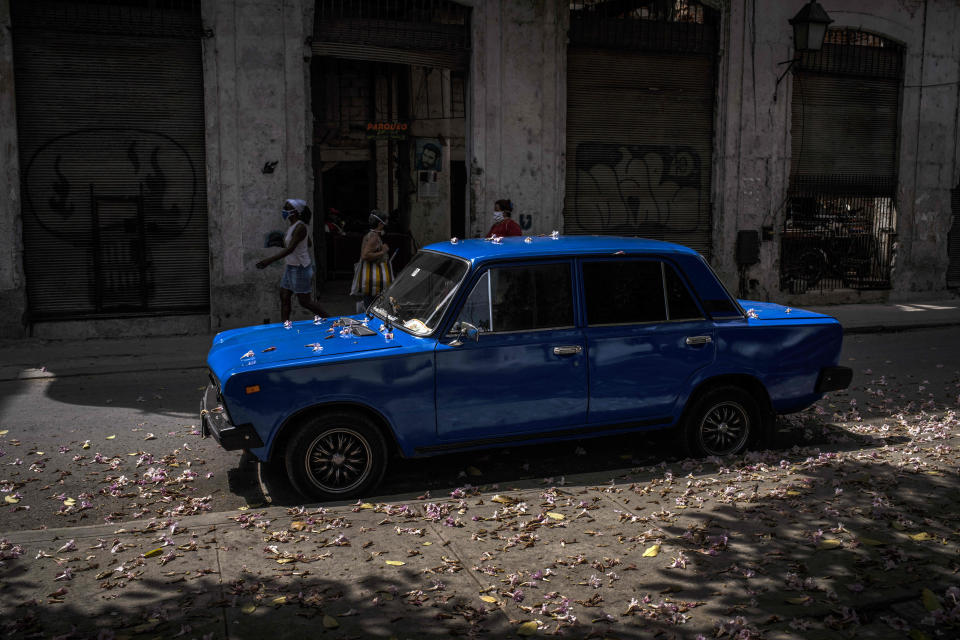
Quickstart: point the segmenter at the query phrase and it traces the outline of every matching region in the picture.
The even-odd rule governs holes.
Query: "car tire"
[[[757,402],[752,395],[739,387],[731,386],[723,386],[712,389],[695,399],[686,414],[682,427],[683,440],[687,454],[694,457],[722,456],[739,454],[755,441],[761,430],[760,412]]]
[[[340,410],[323,413],[308,418],[299,426],[286,445],[284,458],[287,474],[294,488],[305,496],[323,501],[352,499],[363,495],[379,483],[385,471],[387,456],[386,444],[380,430],[372,420],[360,413]]]

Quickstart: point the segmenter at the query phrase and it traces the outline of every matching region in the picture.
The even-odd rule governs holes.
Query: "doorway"
[[[360,241],[367,228],[368,213],[373,207],[371,168],[369,161],[347,161],[334,163],[328,168],[322,168],[323,217],[325,234],[326,256],[325,261],[328,277],[333,278],[351,277],[360,249]]]

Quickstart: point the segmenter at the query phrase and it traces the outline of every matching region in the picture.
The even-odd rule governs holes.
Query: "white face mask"
[[[495,222],[499,222],[503,220],[504,216],[503,212],[501,211],[494,211],[493,214],[493,218]]]

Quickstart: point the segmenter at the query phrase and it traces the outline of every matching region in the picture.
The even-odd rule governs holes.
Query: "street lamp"
[[[795,55],[793,59],[778,64],[789,64],[778,78],[775,86],[774,101],[776,101],[778,86],[792,66],[801,59],[800,54],[804,52],[818,51],[822,49],[828,27],[833,21],[819,3],[815,0],[811,0],[802,7],[795,16],[788,21],[794,31],[794,45]]]
[[[811,0],[788,22],[793,26],[794,36],[794,47],[796,52],[809,51],[819,51],[822,47],[828,25],[833,22],[819,3],[815,0]]]

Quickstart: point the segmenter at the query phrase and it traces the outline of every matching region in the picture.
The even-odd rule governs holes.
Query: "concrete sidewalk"
[[[205,367],[205,359],[212,340],[212,335],[189,335],[185,336],[158,336],[146,338],[103,338],[80,340],[51,340],[29,339],[0,341],[0,381],[62,377],[82,375],[144,371],[174,370]]]
[[[960,325],[960,298],[952,298],[919,302],[875,304],[850,304],[806,307],[811,310],[833,316],[839,320],[844,327],[846,333],[859,333],[893,331]]]

